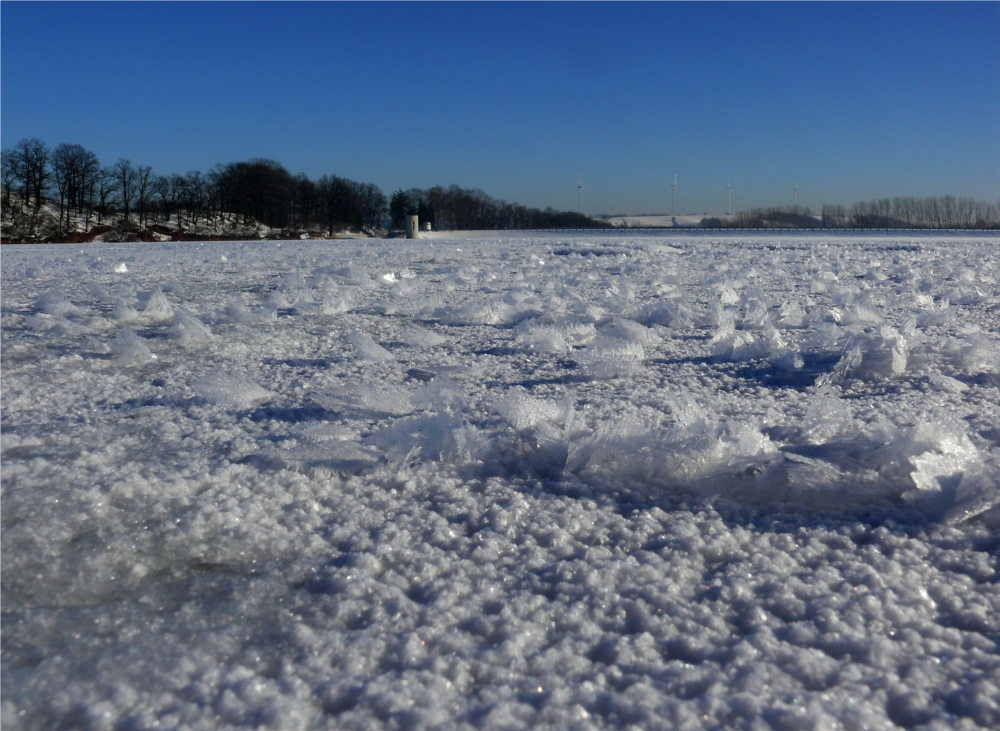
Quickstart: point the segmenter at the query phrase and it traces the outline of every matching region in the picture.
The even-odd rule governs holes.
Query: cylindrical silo
[[[418,215],[414,214],[408,214],[406,217],[406,238],[410,239],[414,239],[418,238],[419,232],[419,226]]]

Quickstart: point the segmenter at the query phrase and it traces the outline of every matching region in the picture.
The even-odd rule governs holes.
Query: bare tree
[[[186,211],[189,224],[197,225],[201,217],[206,213],[208,205],[208,180],[198,171],[190,171],[180,180],[181,186],[181,205]]]
[[[77,207],[78,212],[86,209],[85,226],[89,228],[93,212],[95,187],[100,169],[100,164],[96,155],[88,151],[84,151],[84,155],[79,162],[79,166],[76,171],[79,176],[78,184],[76,188],[79,196]]]
[[[130,160],[122,158],[117,161],[113,167],[113,171],[117,185],[118,191],[121,197],[123,212],[123,218],[122,225],[127,228],[130,222],[131,205],[135,195],[135,184],[136,170]]]
[[[95,175],[96,188],[98,199],[98,225],[103,224],[104,217],[109,211],[109,202],[117,185],[117,178],[115,170],[111,168],[100,168]]]
[[[163,217],[164,222],[168,224],[173,210],[176,205],[176,200],[171,177],[165,176],[157,176],[153,182],[153,194],[159,199],[159,212]]]
[[[60,227],[65,230],[69,224],[69,211],[65,204],[69,182],[71,159],[70,146],[64,144],[56,147],[51,156],[52,168],[52,174],[57,190],[59,202],[59,217]],[[65,208],[65,225],[63,220],[64,214]]]
[[[214,181],[223,195],[222,205],[229,211],[242,217],[244,225],[259,222],[273,228],[284,228],[292,223],[294,195],[293,177],[277,162],[265,159],[253,159],[246,162],[232,163],[219,167],[214,174]]]
[[[388,211],[388,199],[376,185],[369,183],[357,183],[355,188],[360,210],[362,227],[372,229],[379,227],[383,217]]]
[[[292,184],[292,191],[294,199],[294,207],[299,229],[308,229],[312,226],[319,203],[320,192],[318,186],[302,173],[294,177]]]
[[[329,235],[333,235],[337,230],[345,228],[360,228],[360,211],[355,189],[355,184],[348,180],[335,176],[323,176],[319,181],[318,185],[323,218]]]
[[[70,227],[70,216],[72,212],[81,213],[88,204],[92,190],[93,177],[99,166],[96,156],[78,144],[61,144],[52,151],[51,162],[52,177],[55,183],[59,197],[60,221],[65,230]]]
[[[145,165],[139,165],[135,170],[135,198],[137,210],[139,218],[139,228],[143,230],[146,226],[146,213],[152,201],[154,192],[153,187],[154,178],[151,166]]]
[[[42,141],[35,138],[21,140],[15,147],[11,161],[15,178],[22,183],[22,199],[24,207],[28,207],[33,201],[35,214],[40,209],[48,186],[50,175],[48,166],[49,160],[49,149]]]
[[[0,182],[2,185],[2,217],[13,220],[13,188],[16,177],[12,158],[13,150],[3,150],[0,154]]]

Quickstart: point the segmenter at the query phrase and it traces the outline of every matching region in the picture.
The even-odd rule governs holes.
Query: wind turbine
[[[677,186],[677,176],[675,173],[674,177],[674,181],[671,186],[672,198],[672,211],[671,215],[675,217],[675,190]]]
[[[727,182],[727,215],[731,215],[731,184]]]
[[[584,188],[582,181],[582,176],[578,175],[578,182],[579,180],[578,189],[578,206],[579,212],[582,216],[582,191]]]
[[[794,204],[797,209],[798,203],[798,195],[799,183],[797,182],[794,188]]]

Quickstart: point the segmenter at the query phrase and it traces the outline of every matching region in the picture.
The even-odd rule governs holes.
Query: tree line
[[[34,137],[2,151],[0,185],[5,234],[16,240],[54,239],[94,226],[116,227],[123,235],[153,229],[160,224],[180,230],[206,230],[215,235],[256,236],[259,224],[284,233],[308,231],[316,234],[401,228],[406,214],[414,213],[437,230],[499,230],[559,228],[608,228],[612,223],[573,212],[539,209],[495,199],[480,190],[451,186],[396,191],[388,198],[378,186],[327,174],[314,181],[303,174],[293,175],[278,162],[260,158],[218,165],[209,172],[193,171],[183,174],[156,175],[150,166],[120,159],[110,166],[102,166],[95,154],[76,144],[61,144],[53,149]],[[752,228],[941,228],[1000,229],[1000,204],[947,195],[932,197],[894,197],[855,203],[850,209],[842,205],[824,205],[818,217],[809,208],[759,208],[740,212],[728,218],[704,218],[701,226]]]
[[[702,219],[702,227],[721,228],[863,228],[886,229],[1000,229],[1000,201],[993,203],[963,197],[945,196],[883,198],[854,203],[850,208],[840,205],[824,204],[818,217],[808,207],[756,208],[739,212],[724,220],[716,217]]]
[[[0,187],[4,219],[25,238],[60,234],[112,223],[123,232],[147,230],[163,223],[186,229],[206,228],[235,235],[250,233],[259,223],[277,230],[356,231],[379,228],[387,211],[388,199],[377,186],[326,174],[316,182],[303,175],[292,175],[278,162],[260,159],[218,165],[209,172],[193,171],[184,174],[156,175],[150,166],[122,159],[103,167],[95,154],[76,144],[61,144],[50,150],[44,142],[34,138],[20,141],[14,148],[2,150]],[[47,220],[42,209],[47,202],[57,209],[56,221]]]
[[[412,213],[417,214],[420,222],[430,222],[435,230],[506,230],[562,228],[611,228],[609,221],[594,219],[580,213],[567,211],[557,211],[550,206],[543,210],[492,198],[481,190],[467,189],[453,185],[447,188],[437,186],[427,189],[398,190],[393,193],[389,207],[391,226],[396,229],[402,226],[405,215]]]
[[[278,162],[260,158],[218,165],[209,172],[193,171],[183,174],[156,175],[152,168],[123,158],[108,166],[102,165],[94,153],[77,144],[60,144],[52,150],[38,138],[30,138],[2,151],[0,189],[2,197],[2,218],[13,239],[57,238],[93,226],[115,226],[122,234],[147,231],[159,225],[238,236],[255,235],[258,223],[283,232],[311,232],[330,235],[344,231],[371,231],[402,226],[403,219],[411,210],[438,229],[595,228],[611,225],[576,213],[535,209],[494,199],[479,190],[438,186],[425,190],[396,191],[390,200],[378,186],[327,174],[314,181],[303,174],[293,175]],[[58,212],[53,218],[45,204]]]
[[[914,228],[937,229],[948,228],[971,229],[1000,229],[1000,202],[990,203],[969,198],[945,195],[928,197],[901,197],[874,199],[855,203],[849,213],[841,207],[823,207],[823,219],[834,225],[843,220],[851,220],[855,226],[869,228]]]

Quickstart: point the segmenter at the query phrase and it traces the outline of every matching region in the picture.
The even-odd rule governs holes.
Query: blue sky
[[[162,174],[211,169],[217,164],[264,156],[315,179],[328,173],[379,185],[385,191],[452,183],[532,206],[577,209],[577,175],[584,176],[583,209],[590,214],[670,212],[670,183],[677,174],[676,213],[725,213],[727,181],[733,185],[733,209],[790,204],[798,182],[800,204],[813,207],[885,196],[954,194],[988,200],[1000,199],[1000,2],[762,3],[534,3],[148,2],[52,3],[0,2],[0,129],[4,149],[27,137],[84,145],[108,165],[122,156]]]

